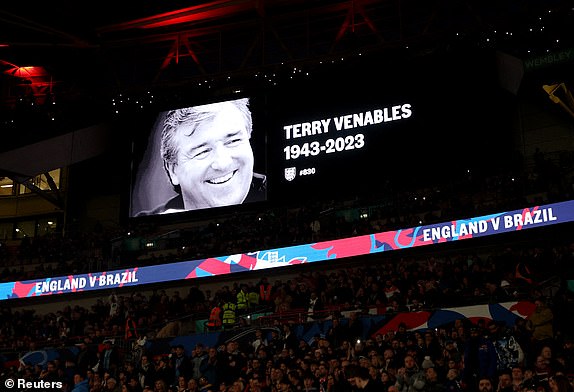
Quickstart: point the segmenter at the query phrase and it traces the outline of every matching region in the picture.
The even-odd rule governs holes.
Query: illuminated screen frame
[[[482,237],[564,223],[574,222],[574,200],[563,202],[531,207],[477,217],[359,236],[260,251],[158,265],[40,279],[0,283],[0,300],[4,300],[126,287],[223,275],[254,270],[262,270],[378,253]]]
[[[133,142],[135,151],[132,155],[131,183],[129,199],[129,218],[183,213],[233,207],[241,205],[268,201],[265,131],[258,96],[238,96],[231,98],[207,102],[159,111],[145,142],[137,136]],[[188,167],[193,164],[199,171],[192,186],[183,186],[191,181],[183,179],[178,183],[177,176],[167,168],[175,166],[164,164],[162,156],[162,137],[166,116],[173,114],[171,122],[176,130],[191,129],[192,136],[199,137],[194,156],[187,159],[188,154],[183,154],[186,158]],[[224,168],[216,167],[215,156],[226,156]],[[193,128],[189,126],[194,120],[181,121],[192,116],[203,124]],[[248,101],[247,111],[241,112],[237,109],[244,106],[235,103]],[[246,116],[245,127],[235,129]],[[226,191],[233,186],[235,194]],[[195,205],[190,204],[193,197],[197,201]],[[226,128],[217,127],[213,124],[222,125]],[[181,137],[182,141],[190,140]],[[174,165],[181,168],[186,166]]]

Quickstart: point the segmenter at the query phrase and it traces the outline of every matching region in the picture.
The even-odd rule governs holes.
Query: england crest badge
[[[294,167],[288,167],[290,168],[285,168],[285,178],[287,181],[291,181],[295,179],[296,175],[296,168]]]

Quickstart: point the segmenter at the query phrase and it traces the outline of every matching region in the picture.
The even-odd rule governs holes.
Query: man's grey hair
[[[244,118],[247,131],[250,138],[252,131],[252,120],[248,97],[239,99],[183,108],[174,110],[168,111],[164,122],[161,137],[161,146],[160,150],[166,171],[169,166],[177,164],[177,158],[179,146],[174,141],[178,128],[183,125],[192,124],[190,131],[186,136],[192,135],[201,123],[214,117],[221,110],[223,106],[230,103],[236,106],[240,111]]]

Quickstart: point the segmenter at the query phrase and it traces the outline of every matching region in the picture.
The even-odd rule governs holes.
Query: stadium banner
[[[158,265],[46,278],[30,280],[0,283],[0,300],[23,298],[117,288],[222,275],[253,270],[260,270],[364,255],[481,237],[570,222],[574,221],[574,200],[555,203],[477,217],[378,233],[239,254]]]

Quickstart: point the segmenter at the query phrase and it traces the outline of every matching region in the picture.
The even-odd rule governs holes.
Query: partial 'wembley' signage
[[[541,56],[531,58],[524,60],[524,66],[526,71],[530,71],[558,64],[566,63],[574,60],[574,48],[570,48],[558,52],[554,52]]]

